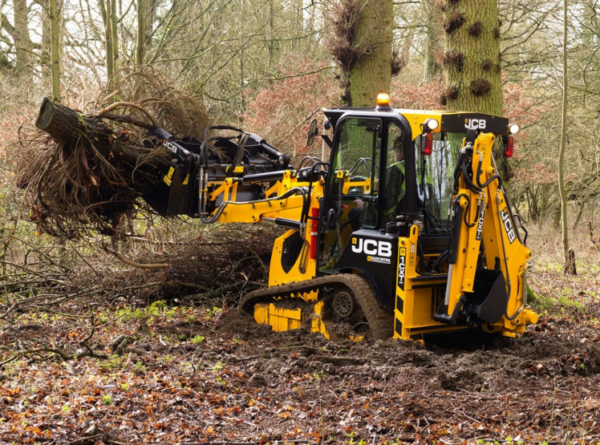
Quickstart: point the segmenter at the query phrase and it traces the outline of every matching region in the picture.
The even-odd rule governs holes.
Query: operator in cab
[[[389,163],[386,172],[385,201],[385,207],[384,216],[385,222],[390,222],[395,221],[395,217],[400,207],[400,204],[405,195],[405,157],[402,136],[396,136],[392,145],[390,143],[390,150],[393,154],[393,161]],[[349,221],[353,231],[359,230],[363,224],[365,209],[365,201],[358,197],[355,201],[355,207],[351,209],[348,215]]]

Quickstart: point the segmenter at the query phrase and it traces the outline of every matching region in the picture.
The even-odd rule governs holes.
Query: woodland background
[[[595,443],[600,435],[594,420],[599,404],[596,392],[579,397],[579,389],[597,387],[597,350],[572,350],[582,338],[597,342],[600,259],[600,179],[600,4],[598,0],[543,1],[393,0],[88,0],[0,0],[0,288],[0,440],[17,443],[176,443],[250,443],[286,441],[345,443],[418,443],[511,440]],[[120,238],[93,233],[71,239],[47,236],[30,221],[32,211],[14,180],[43,97],[50,96],[75,109],[90,112],[112,94],[122,73],[149,65],[175,88],[200,99],[211,122],[235,125],[264,137],[268,142],[294,157],[296,166],[305,155],[322,157],[328,153],[320,144],[305,147],[307,124],[321,109],[361,101],[348,91],[360,83],[351,78],[356,61],[377,51],[365,30],[353,27],[365,3],[386,13],[371,23],[370,32],[388,30],[392,37],[388,53],[392,107],[438,109],[459,96],[451,80],[463,61],[447,48],[447,39],[461,19],[454,11],[463,6],[474,11],[492,10],[495,27],[491,30],[501,51],[490,70],[498,73],[504,115],[521,125],[515,156],[510,160],[507,185],[514,205],[526,222],[536,265],[530,284],[538,295],[537,308],[542,314],[541,329],[555,353],[534,353],[517,366],[527,378],[539,377],[536,390],[524,395],[508,383],[481,402],[485,415],[477,417],[473,406],[459,422],[448,405],[438,406],[437,390],[451,403],[465,405],[460,391],[487,391],[496,376],[460,377],[469,384],[445,387],[443,366],[461,354],[419,349],[402,351],[405,362],[439,364],[441,385],[403,403],[402,416],[384,427],[366,419],[381,417],[396,399],[380,399],[389,384],[384,355],[371,357],[364,347],[285,337],[289,350],[280,349],[277,340],[254,344],[265,333],[239,320],[230,324],[227,315],[243,293],[264,283],[274,231],[269,227],[208,227],[189,219],[162,220],[143,210],[125,222]],[[576,253],[578,276],[563,276],[558,169],[564,84],[567,92],[564,172],[570,245]],[[331,358],[350,353],[351,364],[375,363],[378,384],[367,370],[352,374],[357,386],[347,389],[339,380],[344,364]],[[513,409],[529,420],[514,422],[496,407],[513,397],[528,403]],[[354,393],[359,403],[324,415],[329,390],[337,403]],[[415,367],[404,371],[403,382],[418,381],[424,393],[428,383]],[[256,363],[267,358],[289,378],[271,376]],[[569,390],[561,390],[556,378],[577,376]],[[321,366],[296,363],[317,351]],[[379,403],[359,395],[359,386],[372,388]],[[498,360],[505,361],[501,346],[491,346]],[[275,381],[284,388],[282,399],[275,394]],[[568,402],[572,394],[581,403],[575,408]],[[428,410],[420,401],[431,397]]]

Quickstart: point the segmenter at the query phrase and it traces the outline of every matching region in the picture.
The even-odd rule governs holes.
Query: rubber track
[[[292,293],[303,292],[308,292],[321,289],[328,286],[337,287],[346,287],[351,291],[364,313],[370,328],[370,338],[377,339],[383,339],[391,337],[393,332],[393,312],[385,310],[378,302],[374,291],[367,280],[359,275],[340,274],[321,277],[305,281],[261,289],[251,292],[243,297],[239,305],[240,311],[251,312],[253,305],[257,303],[270,302],[276,297],[283,297]]]

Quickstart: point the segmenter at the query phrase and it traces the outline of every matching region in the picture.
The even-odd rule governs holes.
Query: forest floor
[[[538,264],[530,283],[539,296],[534,308],[541,314],[540,321],[517,340],[475,334],[449,335],[428,344],[389,340],[371,343],[331,342],[319,336],[300,332],[274,333],[228,306],[174,307],[159,301],[151,305],[119,300],[68,300],[50,308],[22,311],[10,324],[0,321],[0,443],[141,444],[202,443],[219,445],[234,444],[434,444],[517,443],[600,444],[600,270],[596,261],[580,267],[577,277],[565,277],[554,261]]]

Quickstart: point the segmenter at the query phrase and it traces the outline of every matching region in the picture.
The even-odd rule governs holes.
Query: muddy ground
[[[133,309],[117,302],[96,311],[94,336],[87,343],[98,357],[72,358],[75,354],[86,355],[80,346],[91,332],[76,316],[83,311],[77,304],[62,307],[60,315],[40,312],[23,314],[16,324],[1,327],[0,338],[3,348],[17,344],[58,349],[69,356],[63,359],[48,351],[32,352],[4,365],[0,379],[0,443],[69,443],[73,444],[178,443],[246,444],[253,443],[425,444],[518,443],[600,444],[600,304],[547,304],[539,324],[530,328],[522,338],[512,340],[470,333],[446,336],[425,344],[390,340],[371,343],[331,342],[317,335],[298,332],[274,333],[231,308],[150,306]]]

